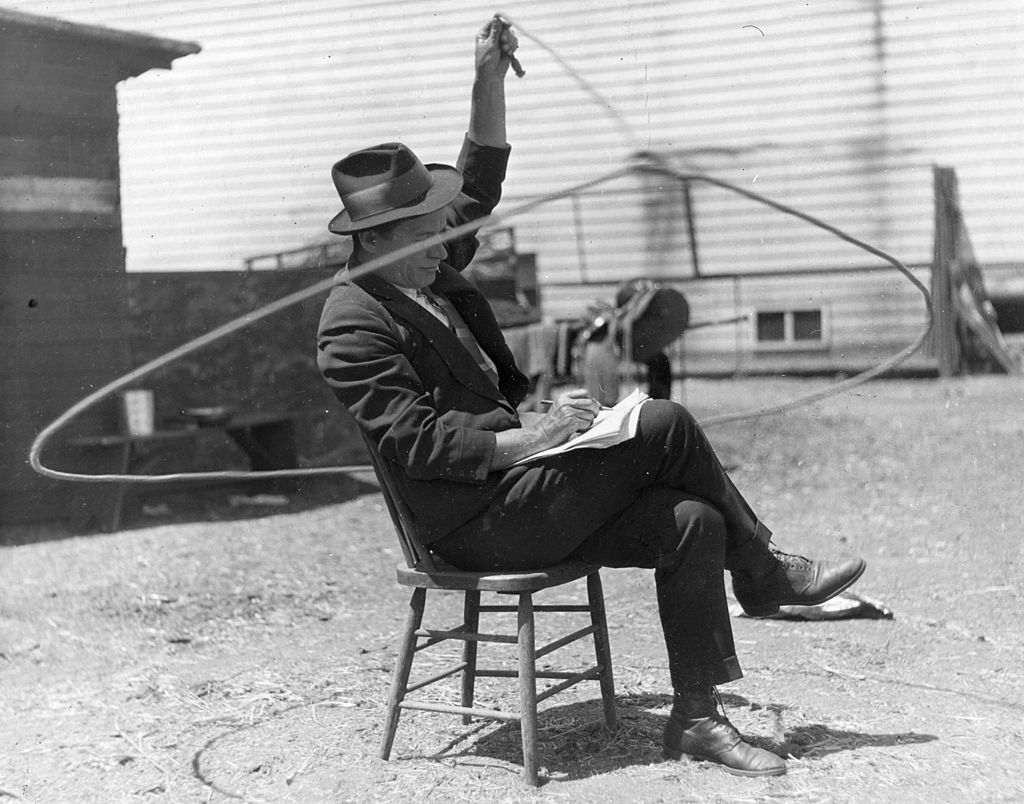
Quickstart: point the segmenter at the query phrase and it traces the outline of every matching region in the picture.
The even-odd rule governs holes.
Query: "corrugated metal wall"
[[[514,148],[506,195],[512,202],[602,174],[641,147],[672,155],[673,164],[705,169],[821,215],[914,263],[928,261],[931,228],[930,163],[956,167],[975,245],[982,263],[1024,259],[1022,125],[1024,121],[1024,9],[1014,0],[968,2],[873,0],[713,2],[709,0],[522,0],[502,4],[509,16],[541,39],[594,85],[626,123],[615,119],[524,34],[520,53],[528,77],[509,80],[510,135]],[[481,2],[353,2],[234,0],[210,5],[199,0],[54,0],[7,2],[18,9],[201,42],[203,53],[178,61],[173,71],[129,80],[121,90],[123,206],[129,270],[240,268],[245,257],[318,242],[336,205],[328,173],[331,162],[352,148],[387,139],[403,139],[428,160],[453,160],[466,123],[473,31],[495,8]],[[537,252],[542,281],[609,281],[641,273],[688,275],[693,269],[687,233],[678,222],[679,187],[669,182],[662,196],[637,195],[651,180],[630,179],[515,221],[521,248]],[[701,269],[706,272],[792,268],[845,267],[873,262],[844,245],[716,190],[697,185],[693,191]]]

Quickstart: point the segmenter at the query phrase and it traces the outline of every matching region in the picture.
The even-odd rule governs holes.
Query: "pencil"
[[[540,404],[545,405],[549,407],[554,404],[554,400],[548,399],[539,400]],[[609,410],[613,409],[613,406],[602,405],[599,407],[603,410]]]

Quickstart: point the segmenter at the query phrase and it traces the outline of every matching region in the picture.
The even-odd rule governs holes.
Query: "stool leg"
[[[397,659],[388,700],[383,734],[379,752],[380,758],[385,760],[389,758],[396,731],[401,710],[400,705],[405,696],[417,642],[416,631],[421,626],[425,605],[426,588],[416,588],[412,594],[404,632]]]
[[[535,626],[532,593],[520,593],[518,609],[518,661],[520,696],[520,722],[524,764],[524,779],[527,784],[534,787],[538,786],[537,742],[537,706],[535,654]]]
[[[616,723],[615,698],[611,654],[607,626],[602,583],[598,572],[594,572],[587,576],[588,599],[591,612],[592,623],[595,627],[594,636],[596,659],[601,669],[599,679],[606,725],[612,728]]]
[[[476,672],[477,650],[478,644],[475,640],[467,640],[463,647],[463,660],[466,666],[462,676],[462,695],[461,706],[469,708],[473,707]],[[468,589],[465,593],[464,612],[464,622],[467,632],[475,634],[479,629],[479,614],[480,592]],[[469,724],[472,719],[470,715],[462,715],[463,724]]]

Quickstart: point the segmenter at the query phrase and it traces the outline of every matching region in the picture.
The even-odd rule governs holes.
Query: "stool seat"
[[[431,589],[492,591],[504,593],[535,592],[583,578],[598,570],[598,566],[580,561],[567,561],[553,566],[534,570],[515,572],[471,572],[452,568],[438,569],[434,571],[416,569],[403,565],[397,566],[397,580],[401,585]],[[435,565],[442,563],[435,555],[434,559]]]

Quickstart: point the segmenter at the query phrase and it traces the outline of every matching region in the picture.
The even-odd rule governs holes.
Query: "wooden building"
[[[198,45],[0,9],[0,454],[0,524],[33,521],[63,516],[69,489],[35,475],[27,464],[27,452],[36,433],[81,397],[130,368],[126,336],[125,264],[120,211],[117,84],[153,68],[170,68],[174,59],[200,51]],[[114,404],[89,411],[75,426],[78,433],[108,430],[116,423]]]

